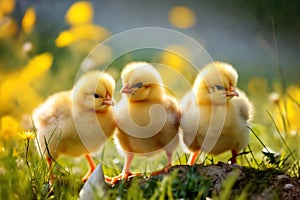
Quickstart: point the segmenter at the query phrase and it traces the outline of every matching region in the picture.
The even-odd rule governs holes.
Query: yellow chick
[[[115,80],[109,75],[100,71],[92,71],[83,75],[74,86],[72,90],[57,93],[49,97],[44,103],[34,110],[32,117],[37,133],[37,137],[36,144],[41,153],[46,159],[49,165],[51,172],[52,166],[52,161],[56,159],[63,154],[75,157],[84,155],[88,161],[90,166],[88,173],[81,179],[85,182],[95,168],[95,164],[90,154],[100,148],[107,139],[112,136],[116,126],[114,120],[112,108],[113,102],[112,97],[115,86]]]
[[[203,151],[215,155],[220,154],[231,149],[232,155],[231,163],[236,163],[236,157],[238,152],[247,146],[249,139],[249,130],[248,128],[252,113],[252,105],[244,93],[236,88],[238,77],[236,70],[230,64],[219,62],[213,62],[204,67],[200,72],[195,81],[192,90],[184,96],[181,102],[182,104],[182,116],[181,127],[183,131],[183,142],[188,149],[192,154],[188,162],[191,165],[195,164],[196,160],[202,150]]]
[[[134,62],[127,65],[123,70],[121,75],[123,86],[121,92],[123,95],[121,100],[116,107],[116,114],[117,128],[115,136],[116,145],[125,155],[125,161],[122,173],[120,176],[114,178],[113,182],[121,178],[124,179],[133,174],[130,171],[130,165],[135,154],[143,156],[150,156],[162,150],[167,154],[167,167],[171,165],[173,152],[179,143],[179,138],[178,133],[181,114],[179,106],[174,98],[166,94],[164,86],[159,72],[150,64],[143,62]]]

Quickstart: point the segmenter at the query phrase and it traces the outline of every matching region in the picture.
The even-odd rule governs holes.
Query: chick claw
[[[164,173],[168,173],[170,168],[173,166],[171,165],[172,164],[168,165],[162,169],[157,171],[152,172],[151,175],[152,176],[156,176],[160,174],[166,172]]]
[[[85,183],[91,175],[94,170],[95,169],[90,168],[86,175],[80,180]]]
[[[124,172],[126,173],[123,173],[119,175],[112,178],[107,177],[106,180],[108,183],[109,181],[111,185],[115,185],[118,181],[123,180],[127,181],[128,179],[133,177],[142,176],[142,174],[140,173]]]

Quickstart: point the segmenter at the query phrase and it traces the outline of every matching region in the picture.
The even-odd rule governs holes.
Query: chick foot
[[[168,173],[170,168],[173,166],[170,164],[166,166],[162,169],[157,171],[152,172],[150,176],[156,176],[160,174],[166,172],[164,173]]]
[[[118,181],[123,180],[127,181],[129,178],[141,176],[143,175],[140,173],[124,172],[126,173],[123,173],[119,175],[112,178],[110,178],[110,182],[111,185],[115,185]],[[105,180],[109,180],[109,178],[107,179]]]

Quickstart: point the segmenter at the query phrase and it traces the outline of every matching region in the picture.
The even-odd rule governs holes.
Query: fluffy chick
[[[38,148],[47,160],[51,170],[52,168],[52,160],[56,159],[63,154],[75,157],[84,155],[88,161],[90,166],[88,173],[81,179],[85,182],[95,168],[95,164],[89,153],[95,151],[101,147],[107,138],[111,137],[116,127],[111,106],[113,105],[112,97],[115,86],[115,80],[109,75],[100,71],[92,71],[83,75],[74,86],[72,90],[57,93],[49,97],[44,103],[34,110],[32,117],[37,133],[37,138],[36,143]]]
[[[116,114],[117,128],[115,136],[115,140],[118,148],[125,154],[125,162],[121,176],[124,180],[131,174],[130,169],[130,165],[135,153],[143,156],[148,156],[156,153],[161,150],[165,151],[168,160],[167,162],[167,166],[171,166],[172,155],[179,142],[178,132],[181,114],[179,106],[174,98],[166,94],[161,77],[157,70],[150,64],[142,62],[135,62],[127,65],[123,70],[121,75],[123,86],[120,93],[123,93],[122,99],[116,107]]]
[[[252,113],[252,105],[245,94],[236,88],[238,77],[236,70],[229,64],[221,62],[213,62],[204,67],[200,72],[195,81],[192,89],[182,100],[182,118],[181,127],[183,131],[183,141],[185,145],[192,154],[189,160],[189,164],[193,166],[201,150],[202,151],[215,155],[220,154],[228,150],[231,150],[233,156],[231,160],[232,163],[236,163],[237,152],[246,147],[249,141],[249,130],[248,128]]]

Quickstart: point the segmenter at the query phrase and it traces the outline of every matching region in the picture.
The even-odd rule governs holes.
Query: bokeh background
[[[25,138],[30,139],[34,138],[28,131],[31,127],[30,114],[35,107],[55,92],[71,88],[83,60],[96,45],[113,35],[133,28],[146,27],[162,27],[179,31],[191,37],[204,47],[213,60],[228,62],[236,68],[239,74],[239,87],[247,92],[256,109],[253,127],[267,146],[278,152],[290,153],[278,135],[279,132],[289,146],[291,151],[299,154],[300,106],[300,6],[300,1],[295,0],[283,1],[279,0],[253,1],[234,0],[230,1],[221,0],[199,1],[166,0],[162,1],[154,0],[149,1],[131,0],[124,1],[120,0],[109,1],[99,0],[88,1],[60,0],[0,0],[0,149],[3,157],[9,155],[17,157],[21,148],[14,145]],[[195,76],[186,71],[189,63],[180,56],[167,52],[146,50],[139,52],[133,52],[123,56],[112,63],[110,73],[117,78],[121,69],[126,63],[136,59],[165,64],[185,74],[191,84]],[[105,54],[95,58],[97,64],[102,64],[110,60],[114,53],[108,46]],[[262,147],[253,137],[253,150],[261,151]],[[180,46],[170,45],[169,50],[184,48]]]

